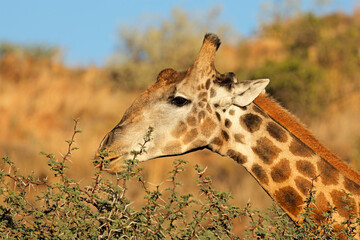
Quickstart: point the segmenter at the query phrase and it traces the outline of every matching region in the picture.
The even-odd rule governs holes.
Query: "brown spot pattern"
[[[182,120],[174,129],[171,133],[175,138],[179,138],[181,135],[185,134],[185,133],[187,129],[187,126]]]
[[[311,162],[304,160],[300,160],[296,162],[296,166],[298,171],[303,175],[309,178],[310,178],[314,179],[316,176],[316,171],[315,167]]]
[[[348,240],[346,239],[348,238],[344,237],[343,233],[341,233],[342,228],[343,230],[343,226],[341,224],[337,223],[336,223],[332,226],[334,226],[334,229],[336,233],[340,233],[339,235],[339,239],[342,240]]]
[[[341,216],[348,219],[350,214],[355,214],[356,212],[356,207],[354,199],[342,191],[338,190],[333,190],[330,194],[331,197],[338,213]]]
[[[181,146],[182,146],[181,142],[176,140],[177,141],[170,141],[170,142],[166,144],[164,148],[162,148],[162,152],[165,154],[172,154],[179,153],[181,150]]]
[[[216,96],[216,92],[212,87],[210,90],[210,97],[212,98]]]
[[[289,161],[290,160],[285,159],[281,159],[272,169],[271,172],[271,176],[274,181],[278,183],[286,181],[290,176],[291,172]]]
[[[198,140],[193,141],[191,144],[191,149],[192,149],[205,146],[206,144],[207,146],[207,142],[204,140],[196,139]]]
[[[222,130],[221,134],[225,141],[228,141],[229,139],[229,135],[226,131]]]
[[[324,194],[325,193],[319,192],[316,196],[316,208],[315,205],[313,209],[314,217],[315,221],[319,223],[320,222],[325,218],[323,215],[323,213],[330,210],[330,208],[329,203]]]
[[[209,104],[206,105],[206,110],[210,113],[212,113],[213,112]]]
[[[218,137],[216,137],[210,142],[213,144],[218,146],[222,146],[223,145],[223,141]]]
[[[235,112],[232,108],[229,112],[229,113],[232,117],[235,113]]]
[[[268,184],[269,180],[267,175],[264,169],[258,164],[254,164],[251,169],[251,172],[255,175],[259,182],[264,184]]]
[[[261,126],[262,120],[259,116],[251,113],[248,113],[240,117],[240,124],[248,131],[252,133],[258,130],[259,130],[260,126]]]
[[[196,128],[193,129],[189,131],[184,135],[183,142],[185,144],[187,144],[196,138],[198,134],[198,132]]]
[[[191,111],[191,114],[195,116],[197,113],[198,108],[195,106],[194,105]]]
[[[306,196],[309,196],[309,189],[311,189],[312,185],[312,183],[308,180],[303,177],[299,176],[295,178],[295,183],[298,189],[302,193]]]
[[[216,123],[208,117],[207,117],[203,123],[201,124],[200,129],[201,134],[206,137],[210,137],[216,127]]]
[[[188,125],[191,126],[195,126],[197,122],[196,123],[196,118],[193,116],[189,116],[186,120]]]
[[[210,79],[207,79],[206,83],[205,87],[206,85],[206,89],[207,91],[210,87]]]
[[[216,116],[219,122],[220,120],[221,122],[221,117],[219,113],[217,112],[215,112]]]
[[[339,173],[337,169],[336,169],[326,161],[323,159],[321,159],[321,160],[317,162],[317,164],[320,175],[321,180],[324,185],[329,185],[334,184],[334,185],[338,183],[339,175]]]
[[[271,122],[270,121],[267,125],[267,128],[266,128],[270,135],[271,136],[280,142],[286,142],[287,140],[287,135],[285,130],[281,128],[278,124]]]
[[[206,103],[207,102],[202,100],[198,102],[198,105],[200,108],[204,108],[206,104]]]
[[[244,155],[239,152],[235,151],[230,149],[230,150],[227,151],[227,155],[231,158],[235,160],[236,162],[240,164],[245,164],[243,163],[247,162],[247,156]]]
[[[278,155],[280,151],[280,149],[273,144],[269,139],[265,137],[262,137],[256,141],[257,145],[253,147],[252,148],[253,152],[265,163],[267,164],[271,164]]]
[[[179,73],[173,69],[169,68],[165,68],[167,69],[164,69],[159,73],[157,78],[157,82],[164,82],[168,84],[169,84],[176,81],[176,80],[179,76],[178,75]]]
[[[200,92],[198,96],[198,99],[202,100],[203,99],[207,99],[207,97],[208,93],[206,92]]]
[[[229,119],[225,119],[225,126],[226,128],[230,128],[232,124],[232,123]]]
[[[296,216],[298,215],[302,208],[301,205],[303,204],[303,200],[299,193],[292,187],[288,186],[276,190],[275,193],[275,200],[287,211],[293,215]]]
[[[346,177],[345,176],[344,185],[346,190],[356,195],[360,195],[360,186],[358,184],[351,180]]]
[[[312,149],[311,149],[306,145],[302,142],[296,138],[294,137],[290,145],[289,149],[294,155],[304,157],[310,157],[314,155],[314,153]]]
[[[236,142],[243,143],[244,143],[244,135],[243,135],[239,133],[238,134],[234,134],[234,138]]]

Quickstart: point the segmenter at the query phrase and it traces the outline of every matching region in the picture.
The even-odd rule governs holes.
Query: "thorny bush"
[[[117,174],[116,181],[112,182],[103,177],[103,172],[108,163],[104,158],[108,153],[101,153],[101,157],[93,161],[98,170],[94,175],[92,185],[84,187],[67,175],[67,171],[72,152],[76,150],[75,143],[75,135],[82,132],[76,128],[79,121],[75,120],[74,130],[71,139],[66,141],[68,145],[67,153],[59,160],[52,154],[41,153],[46,157],[55,181],[50,181],[46,179],[35,179],[34,174],[26,175],[20,174],[14,163],[7,157],[3,157],[0,173],[0,238],[5,239],[185,239],[241,239],[233,231],[234,222],[245,216],[249,218],[249,225],[243,234],[246,239],[337,239],[340,235],[335,232],[332,226],[332,215],[335,209],[325,213],[325,222],[321,225],[317,225],[313,220],[311,212],[316,202],[314,191],[309,190],[309,196],[304,203],[306,206],[301,214],[302,222],[301,226],[292,222],[282,210],[275,204],[267,211],[252,210],[250,202],[243,208],[233,206],[231,202],[232,196],[228,193],[213,189],[212,180],[199,165],[193,166],[198,176],[196,180],[201,194],[201,199],[195,199],[192,194],[179,195],[178,189],[182,187],[177,177],[184,171],[185,160],[174,160],[172,170],[167,174],[170,187],[163,189],[159,186],[152,190],[142,176],[142,169],[138,167],[137,156],[146,151],[146,145],[151,139],[152,128],[150,127],[139,150],[132,152],[132,159],[125,161],[121,171]],[[137,180],[145,193],[145,204],[137,209],[132,206],[127,194],[129,180]],[[343,233],[347,238],[355,238],[359,219],[351,215],[348,220],[343,223],[344,228]],[[30,190],[34,188],[42,189],[41,194],[34,197],[30,196]]]

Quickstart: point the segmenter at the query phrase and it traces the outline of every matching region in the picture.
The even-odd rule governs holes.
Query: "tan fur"
[[[261,94],[255,99],[254,103],[259,107],[265,111],[269,116],[293,134],[300,140],[310,148],[333,166],[345,176],[360,185],[360,174],[356,171],[349,167],[347,163],[346,163],[328,149],[318,141],[306,127],[301,123],[291,114],[271,98],[265,94]]]

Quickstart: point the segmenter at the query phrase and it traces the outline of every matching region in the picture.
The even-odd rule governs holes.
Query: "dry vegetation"
[[[92,66],[80,70],[67,67],[53,57],[35,57],[30,54],[21,54],[17,51],[9,51],[0,56],[0,155],[10,157],[24,173],[34,172],[38,178],[46,177],[48,173],[46,161],[38,152],[43,151],[58,154],[65,151],[66,145],[64,140],[69,138],[72,130],[73,118],[80,118],[79,128],[83,131],[75,141],[80,150],[74,152],[70,174],[86,185],[93,173],[92,158],[104,134],[118,122],[126,109],[141,90],[129,90],[129,86],[144,88],[149,82],[130,84],[120,82],[125,80],[124,72],[133,70],[140,61],[145,70],[154,59],[128,60],[127,64],[103,68]],[[316,136],[344,159],[350,161],[353,166],[360,169],[360,125],[358,119],[360,119],[359,63],[360,41],[355,42],[353,47],[357,51],[347,66],[345,60],[348,53],[343,51],[341,47],[334,50],[329,49],[321,50],[322,42],[317,42],[304,47],[306,54],[290,51],[293,46],[278,33],[297,26],[302,29],[301,20],[308,24],[306,17],[289,21],[285,24],[275,23],[264,27],[256,37],[245,39],[236,46],[227,45],[226,39],[220,49],[216,64],[221,72],[236,71],[240,79],[259,76],[270,77],[275,83],[270,86],[270,91],[285,104],[289,96],[278,91],[288,91],[277,80],[277,71],[266,73],[268,64],[281,64],[288,61],[291,56],[297,56],[308,63],[299,66],[314,65],[321,73],[322,79],[314,79],[314,85],[306,86],[322,88],[321,83],[327,83],[327,90],[314,93],[321,94],[321,100],[314,98],[322,109],[314,114],[306,114],[306,103],[312,99],[301,102],[303,109],[298,109],[296,104],[286,104],[300,119],[304,119]],[[213,176],[216,188],[233,193],[237,205],[243,205],[250,199],[256,207],[263,207],[271,202],[264,192],[242,167],[229,159],[223,158],[207,151],[203,151],[180,157],[189,161],[186,172],[181,180],[188,191],[195,189],[196,183],[192,180],[196,173],[191,167],[197,162],[204,166],[208,166],[208,173]],[[317,22],[331,22],[330,26],[321,30],[322,37],[330,35],[332,40],[348,32],[347,26],[354,26],[350,33],[359,41],[360,11],[351,16],[336,14],[322,18],[315,17]],[[142,164],[146,180],[155,184],[161,184],[165,180],[166,174],[172,162],[170,159],[160,159]],[[159,40],[159,46],[167,41],[168,47],[173,39],[186,39],[189,33],[178,36],[163,38],[153,29],[149,32]],[[201,46],[202,33],[190,37],[197,50]],[[136,201],[141,202],[141,197],[135,187],[130,190]],[[293,88],[297,96],[304,96],[306,89]],[[170,32],[165,29],[157,29],[168,37]],[[321,53],[326,53],[330,56],[323,60]],[[169,61],[164,59],[157,66]],[[155,80],[156,74],[151,72],[151,76]],[[187,61],[181,65],[192,63]],[[156,72],[163,70],[159,67]],[[294,103],[299,100],[291,99]],[[189,55],[197,53],[192,51]]]

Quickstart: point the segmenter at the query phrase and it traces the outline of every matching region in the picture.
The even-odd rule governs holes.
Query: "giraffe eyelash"
[[[178,107],[181,107],[187,105],[191,103],[191,101],[181,96],[177,96],[175,97],[170,97],[169,100],[170,104],[174,105]]]

